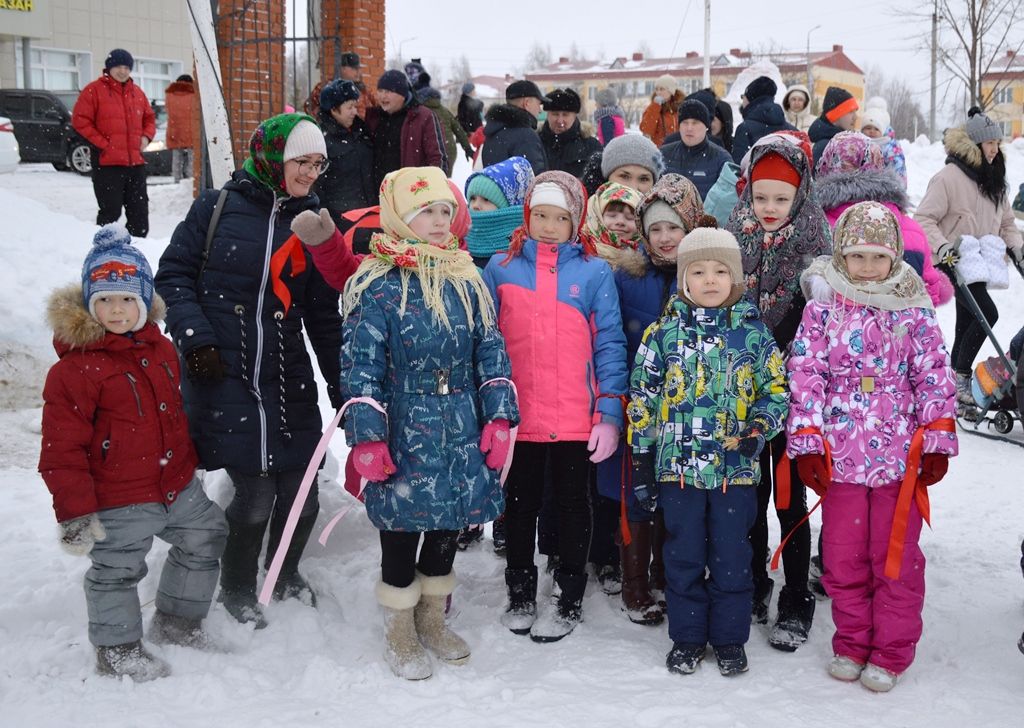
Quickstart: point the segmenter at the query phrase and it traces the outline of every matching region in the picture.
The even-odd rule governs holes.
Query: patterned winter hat
[[[901,228],[897,219],[883,204],[873,201],[865,201],[853,205],[842,214],[836,224],[833,234],[833,264],[845,270],[845,256],[856,251],[883,253],[894,261],[902,258],[904,246]]]
[[[474,173],[467,179],[465,191],[467,199],[477,195],[488,199],[499,208],[524,205],[527,191],[534,180],[534,172],[528,160],[521,156],[514,156]]]
[[[608,231],[602,219],[605,211],[611,202],[619,202],[632,209],[635,213],[645,196],[637,190],[615,182],[605,182],[589,199],[587,203],[586,220],[586,228],[588,233],[599,238],[605,232],[609,232],[610,241],[614,244],[621,239],[626,240],[625,236]],[[632,237],[634,241],[631,247],[635,247],[639,233],[634,233]]]
[[[637,165],[650,170],[656,182],[664,169],[664,159],[658,147],[648,138],[640,134],[633,134],[627,133],[612,140],[605,146],[601,159],[601,171],[606,179],[615,169],[627,165]]]
[[[693,230],[684,237],[677,250],[677,288],[690,302],[685,282],[685,274],[688,266],[698,261],[713,260],[721,263],[728,267],[732,280],[732,293],[721,306],[730,306],[741,299],[745,291],[745,280],[743,274],[742,257],[738,242],[733,234],[725,230],[709,227],[701,227]]]
[[[971,140],[975,144],[980,145],[986,141],[1001,141],[1003,137],[1003,133],[1001,127],[993,121],[977,107],[972,107],[968,112],[968,120],[965,126],[966,131]]]
[[[844,131],[835,135],[826,146],[816,167],[816,177],[821,180],[833,174],[856,171],[881,171],[886,167],[880,148],[868,137],[858,132]]]
[[[324,147],[311,150],[326,156],[326,147],[322,135],[313,118],[302,113],[285,113],[270,118],[262,122],[253,133],[249,143],[250,155],[243,164],[243,169],[273,191],[277,197],[287,197],[287,193],[284,172],[285,153],[287,148],[290,153],[295,150],[287,145],[289,137],[302,121],[308,122],[320,137],[320,143]],[[315,140],[308,132],[307,126],[303,143],[316,144]]]
[[[95,234],[92,248],[87,255],[83,264],[82,273],[83,304],[92,317],[96,318],[95,303],[100,297],[114,295],[131,295],[136,299],[139,309],[139,320],[131,331],[138,331],[145,325],[154,294],[153,275],[144,254],[132,245],[132,238],[123,225],[113,223],[104,226]]]

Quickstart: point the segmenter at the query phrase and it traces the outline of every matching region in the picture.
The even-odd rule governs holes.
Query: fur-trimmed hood
[[[47,320],[54,332],[54,344],[59,356],[69,350],[90,348],[102,342],[107,333],[105,329],[88,311],[84,306],[82,288],[80,284],[69,284],[54,291],[48,299],[46,312]],[[147,323],[155,323],[164,319],[166,311],[165,301],[155,292],[147,314]]]
[[[859,170],[836,173],[816,179],[817,195],[822,207],[826,210],[831,210],[844,204],[869,200],[884,203],[894,204],[902,212],[906,212],[909,202],[907,194],[896,174],[888,169],[883,170]]]
[[[963,127],[956,127],[945,130],[943,137],[943,145],[948,155],[957,157],[974,169],[980,169],[982,165],[982,155],[980,147],[972,141]]]
[[[495,104],[488,109],[485,115],[485,136],[491,136],[503,128],[521,128],[536,129],[537,121],[535,117],[527,111],[510,104]]]
[[[600,257],[606,261],[614,271],[621,271],[635,278],[645,275],[650,264],[647,254],[640,248],[634,249],[626,247],[618,248],[605,244],[597,244]]]

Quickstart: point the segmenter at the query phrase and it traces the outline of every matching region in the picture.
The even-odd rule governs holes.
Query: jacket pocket
[[[127,371],[125,375],[129,382],[137,409],[138,416],[141,418],[144,417],[141,402],[141,398],[138,391],[137,384],[137,380],[134,375]]]
[[[596,405],[596,396],[593,383],[591,362],[589,360],[585,366],[585,378],[588,395],[589,409],[591,419],[595,413]]]

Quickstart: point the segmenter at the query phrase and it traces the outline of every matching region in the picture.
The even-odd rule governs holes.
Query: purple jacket
[[[829,304],[816,300],[808,301],[787,362],[792,402],[787,423],[789,457],[825,452],[820,435],[793,435],[804,427],[818,428],[828,439],[832,454],[833,481],[874,487],[902,481],[912,438],[917,428],[943,418],[954,418],[955,386],[947,352],[933,311],[922,308],[886,311],[857,304],[836,295]],[[925,431],[923,452],[957,455],[958,445],[955,432]]]

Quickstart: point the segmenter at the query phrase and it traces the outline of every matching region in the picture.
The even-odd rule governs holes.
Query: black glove
[[[632,489],[640,507],[649,512],[653,513],[657,507],[659,492],[659,487],[656,480],[655,469],[655,457],[653,452],[639,453],[635,451],[632,454]]]
[[[758,457],[763,449],[765,440],[759,429],[755,427],[749,427],[742,431],[734,438],[728,437],[725,441],[725,446],[727,450],[735,450],[747,459],[754,459]]]
[[[213,345],[200,346],[187,353],[185,358],[189,377],[198,383],[207,384],[219,383],[224,377],[225,371],[225,364],[217,347]]]

